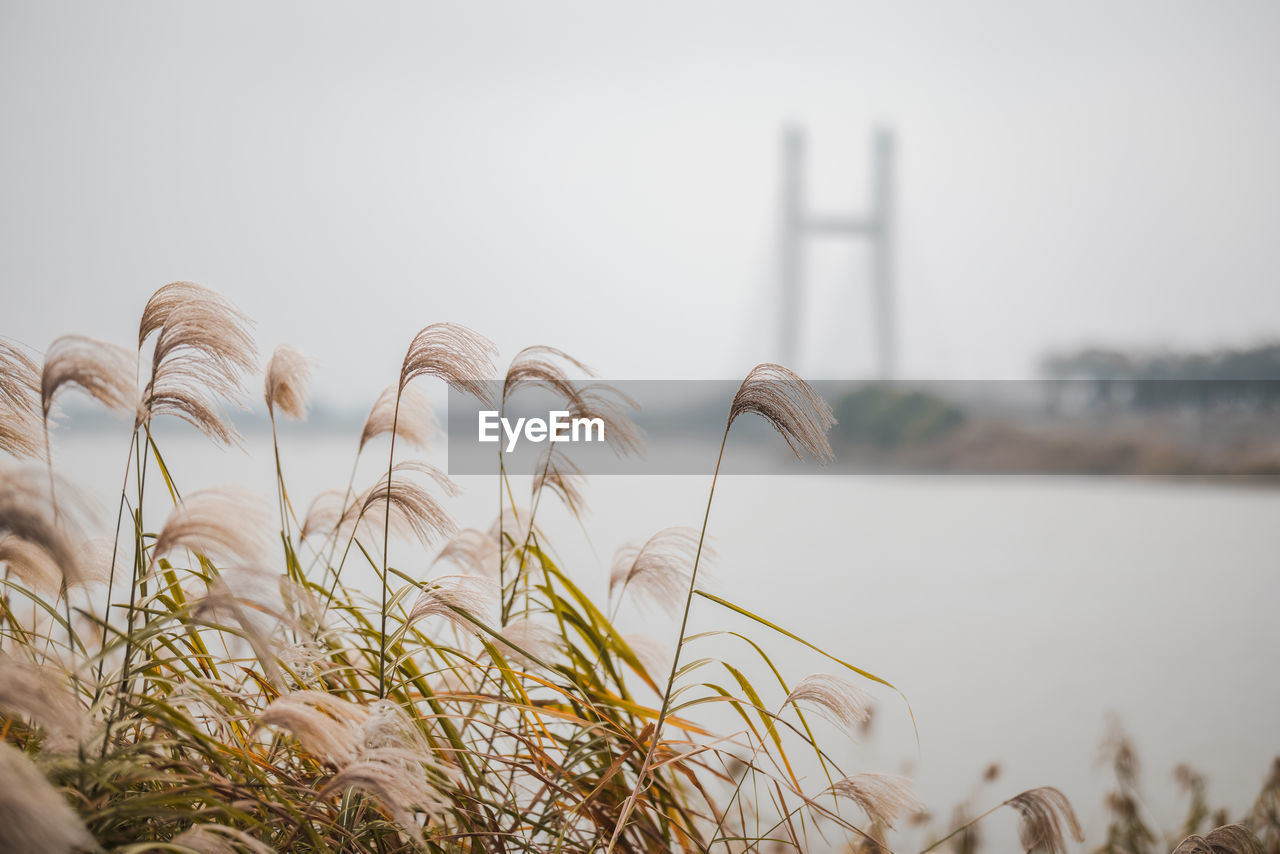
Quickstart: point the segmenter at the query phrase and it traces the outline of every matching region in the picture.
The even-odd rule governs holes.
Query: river
[[[1142,757],[1145,804],[1160,828],[1176,828],[1185,812],[1171,770],[1183,760],[1208,775],[1210,800],[1239,812],[1249,806],[1280,744],[1280,491],[1250,484],[1181,479],[912,476],[737,476],[720,480],[708,526],[717,552],[710,583],[716,592],[899,686],[911,705],[919,742],[903,700],[882,689],[872,733],[860,744],[831,729],[833,752],[849,769],[912,773],[921,798],[942,818],[971,791],[988,762],[1002,762],[1002,775],[978,797],[987,806],[1033,785],[1056,785],[1073,800],[1095,845],[1104,827],[1101,805],[1110,777],[1096,761],[1109,714],[1120,718]],[[669,525],[698,526],[706,506],[708,477],[598,477],[588,484],[589,509],[581,526],[558,506],[544,506],[540,519],[562,564],[587,590],[603,596],[613,549]],[[218,450],[194,436],[160,437],[171,469],[185,491],[228,482],[254,485],[269,499],[275,494],[269,437],[247,439],[247,452]],[[355,444],[349,437],[312,436],[292,426],[284,437],[283,462],[294,502],[302,508],[319,489],[346,485]],[[85,487],[112,519],[124,462],[124,438],[70,430],[55,438],[58,469]],[[706,601],[693,614],[691,630],[748,629],[794,678],[835,665]],[[486,527],[496,511],[496,483],[481,477],[463,477],[464,494],[449,506],[462,526]],[[622,609],[623,627],[674,638],[676,627],[664,615]],[[429,560],[406,547],[392,560],[408,572],[426,572]],[[370,458],[357,479],[372,482],[383,461]],[[722,641],[711,649],[743,657],[745,648]]]

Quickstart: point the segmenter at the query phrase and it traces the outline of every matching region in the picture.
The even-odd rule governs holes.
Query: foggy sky
[[[867,194],[869,132],[877,123],[899,133],[901,365],[909,377],[1024,377],[1044,349],[1090,343],[1201,346],[1255,342],[1280,333],[1280,109],[1280,5],[1268,2],[437,4],[0,2],[0,333],[42,350],[58,333],[79,332],[129,344],[147,295],[164,282],[188,278],[224,292],[256,320],[262,351],[286,341],[315,356],[320,396],[365,404],[394,376],[408,338],[430,321],[457,320],[495,338],[507,358],[526,343],[557,344],[612,378],[732,377],[777,354],[774,283],[778,138],[783,122],[802,122],[811,134],[811,195],[825,211],[858,213]],[[802,371],[816,377],[854,377],[871,370],[865,249],[835,243],[812,246]]]

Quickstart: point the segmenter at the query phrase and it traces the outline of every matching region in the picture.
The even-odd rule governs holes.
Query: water
[[[919,748],[904,702],[883,689],[871,738],[860,745],[830,729],[832,751],[847,770],[910,771],[925,802],[942,818],[971,791],[988,762],[1002,762],[1002,777],[977,797],[986,806],[1034,785],[1056,785],[1072,798],[1095,845],[1103,828],[1100,803],[1110,781],[1096,761],[1108,714],[1116,714],[1133,736],[1142,759],[1145,800],[1155,825],[1174,829],[1184,815],[1171,768],[1183,760],[1209,775],[1211,803],[1248,808],[1280,743],[1280,572],[1280,491],[1186,479],[939,477],[730,477],[720,481],[709,522],[717,555],[712,582],[715,592],[896,683],[909,700],[918,726]],[[584,527],[555,504],[539,512],[562,564],[590,592],[603,597],[613,550],[668,525],[699,526],[706,505],[707,477],[613,477],[592,480]],[[204,439],[161,437],[169,465],[184,490],[228,482],[253,484],[270,499],[275,489],[269,438],[250,437],[247,453],[216,451]],[[285,438],[283,462],[295,504],[301,507],[321,488],[346,486],[355,442],[347,437],[309,437],[295,428]],[[91,489],[112,519],[124,462],[125,437],[64,433],[55,446],[58,467]],[[697,604],[691,630],[736,629],[761,641],[793,680],[815,669],[833,673],[837,666],[708,602]],[[466,493],[451,506],[463,526],[487,527],[497,509],[496,483],[482,478],[459,478]],[[672,638],[676,627],[662,615],[623,609],[623,627]],[[429,558],[401,546],[392,561],[409,572],[426,573]],[[745,646],[722,638],[706,648],[746,658]],[[356,479],[371,483],[384,463],[371,458]]]

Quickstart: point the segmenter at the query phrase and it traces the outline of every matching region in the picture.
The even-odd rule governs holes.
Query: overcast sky
[[[811,194],[824,210],[857,212],[865,205],[870,129],[887,123],[899,134],[901,359],[905,375],[934,378],[1026,376],[1044,349],[1088,343],[1201,346],[1256,342],[1280,334],[1280,7],[1273,2],[600,3],[0,3],[0,333],[42,350],[58,333],[81,332],[128,344],[148,293],[170,280],[191,279],[224,292],[256,319],[262,350],[287,341],[316,357],[321,396],[364,404],[395,375],[406,341],[425,323],[453,319],[494,337],[507,357],[526,343],[554,343],[596,366],[607,378],[730,377],[777,355],[775,275],[779,129],[800,121],[810,130]],[[865,249],[840,243],[813,245],[801,369],[815,377],[857,377],[872,368]]]

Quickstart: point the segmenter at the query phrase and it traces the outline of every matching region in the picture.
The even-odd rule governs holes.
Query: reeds
[[[771,641],[812,647],[803,637],[704,589],[714,478],[700,529],[670,529],[617,556],[610,574],[561,566],[537,517],[541,496],[555,493],[580,521],[587,495],[571,459],[547,457],[530,477],[532,508],[517,508],[510,471],[500,473],[498,520],[492,529],[457,530],[447,505],[457,489],[439,470],[395,454],[426,445],[432,423],[429,397],[414,381],[429,376],[488,401],[495,348],[476,333],[450,324],[428,325],[412,340],[391,386],[377,398],[353,447],[357,458],[380,436],[390,437],[384,477],[359,490],[353,476],[315,500],[299,524],[276,446],[277,516],[235,486],[183,493],[152,426],[165,413],[189,421],[220,446],[237,442],[224,408],[240,402],[255,353],[247,318],[215,292],[181,281],[161,288],[146,306],[139,328],[139,363],[148,367],[139,401],[133,354],[78,338],[59,339],[46,358],[43,377],[22,350],[0,343],[0,451],[20,457],[40,454],[42,420],[60,389],[78,386],[111,408],[136,407],[110,579],[71,613],[67,586],[91,581],[71,488],[56,487],[51,453],[44,471],[8,461],[0,466],[0,561],[6,570],[0,662],[0,850],[379,851],[735,851],[776,845],[803,850],[811,839],[878,840],[916,806],[906,781],[853,767],[819,742],[804,715],[814,711],[850,731],[865,723],[873,690],[890,683],[827,652],[843,676],[817,673],[792,684],[765,651]],[[736,418],[753,413],[766,419],[795,453],[829,460],[830,409],[811,387],[782,367],[764,364],[750,373],[729,405],[721,456]],[[571,381],[586,366],[556,349],[523,350],[505,376],[503,395],[533,384],[561,396],[575,413],[605,418],[616,453],[637,453],[643,437],[627,417],[631,402],[602,384]],[[1004,802],[1023,817],[1023,843],[1052,850],[1078,826],[1056,790],[1037,789]],[[289,348],[276,348],[267,368],[262,393],[271,416],[305,417],[309,361]],[[652,601],[681,619],[674,641],[626,635],[611,614],[625,595]],[[761,634],[747,641],[746,661],[690,656],[688,648],[729,619],[748,618]],[[736,731],[714,732],[698,717],[710,705],[728,707],[743,724]],[[379,579],[377,590],[358,590],[342,582],[346,563],[362,563]],[[716,605],[705,632],[691,633],[690,607],[695,594]],[[162,525],[144,517],[157,490],[173,504]],[[816,779],[803,773],[804,752],[822,769]],[[588,591],[609,584],[610,596],[599,602]]]

